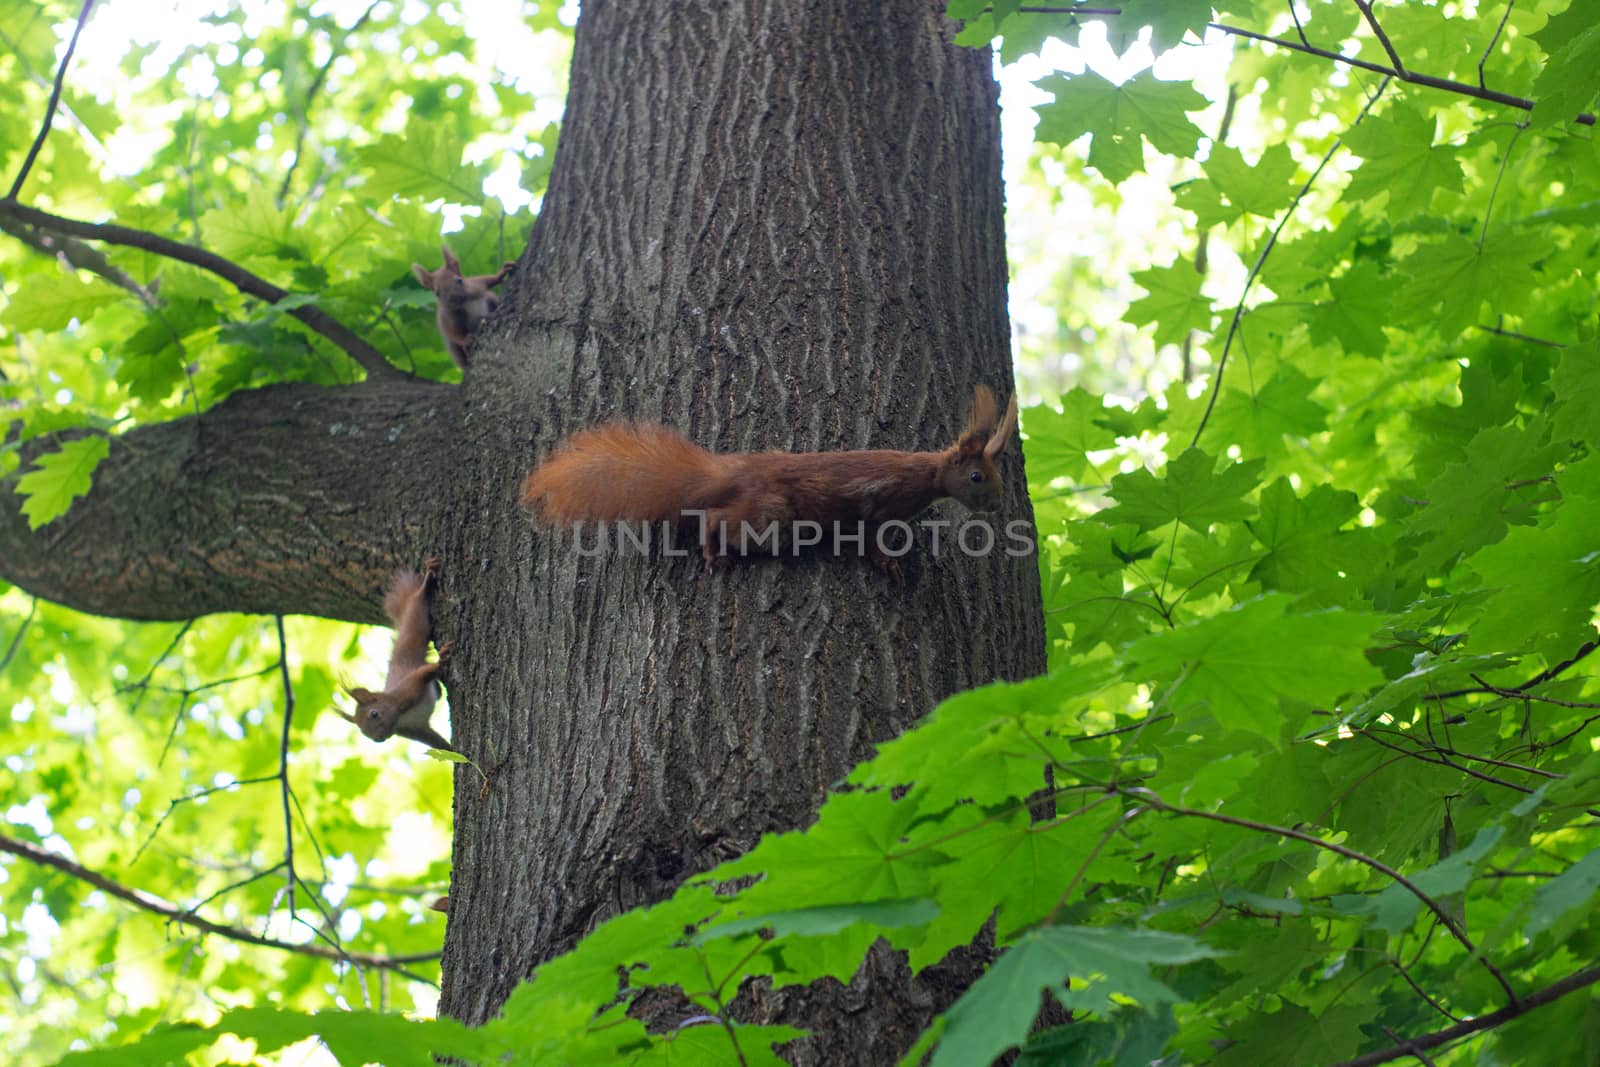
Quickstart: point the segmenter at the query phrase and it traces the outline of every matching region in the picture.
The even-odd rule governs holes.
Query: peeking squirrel
[[[588,521],[670,522],[702,532],[702,554],[708,566],[731,550],[742,554],[761,544],[772,523],[864,523],[865,546],[877,566],[889,574],[898,569],[878,543],[877,529],[884,522],[909,519],[939,499],[951,496],[976,511],[998,508],[1004,488],[994,461],[1014,430],[1017,414],[1015,395],[997,423],[994,394],[980,384],[965,429],[954,444],[940,452],[887,451],[711,453],[664,426],[617,423],[575,433],[525,479],[520,500],[553,526]]]
[[[514,261],[507,261],[497,274],[463,277],[458,259],[447,246],[441,246],[443,265],[435,271],[428,271],[419,264],[412,263],[413,272],[421,284],[435,292],[437,302],[436,319],[439,330],[455,363],[464,372],[468,365],[467,352],[475,331],[489,313],[496,309],[500,298],[492,291],[516,265]]]
[[[431,637],[430,598],[437,579],[438,559],[428,559],[422,576],[404,569],[392,577],[383,603],[397,631],[383,692],[375,692],[359,687],[346,689],[358,706],[354,716],[339,711],[340,716],[356,725],[370,739],[381,742],[396,734],[437,749],[451,749],[450,743],[430,727],[430,715],[442,692],[436,675],[450,651],[450,642],[439,647],[439,662],[427,663],[427,647]]]

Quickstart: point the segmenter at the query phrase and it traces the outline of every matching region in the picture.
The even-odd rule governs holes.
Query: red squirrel
[[[553,526],[590,521],[670,522],[702,532],[702,555],[708,567],[731,549],[741,554],[763,543],[762,533],[773,523],[864,524],[865,547],[879,568],[891,574],[898,570],[877,540],[878,527],[885,522],[909,519],[939,499],[951,496],[975,511],[995,510],[1001,502],[1004,488],[994,461],[1013,432],[1017,414],[1015,395],[997,423],[994,394],[980,384],[965,429],[954,444],[940,452],[886,451],[711,453],[666,426],[615,423],[575,433],[525,479],[520,500]]]
[[[443,265],[435,271],[428,271],[419,264],[412,263],[413,272],[421,284],[435,292],[437,304],[436,317],[439,330],[455,363],[464,372],[468,365],[467,352],[475,331],[489,313],[497,309],[499,298],[492,291],[517,264],[508,260],[496,274],[466,277],[462,275],[459,261],[447,246],[441,246]]]
[[[354,716],[339,711],[340,716],[357,725],[364,735],[379,743],[396,734],[438,749],[451,749],[450,743],[430,727],[430,715],[441,694],[437,675],[450,650],[449,641],[439,647],[439,662],[427,662],[427,647],[431,637],[430,598],[437,581],[438,559],[427,560],[422,577],[407,569],[392,576],[384,601],[385,610],[397,629],[384,690],[376,693],[360,687],[346,689],[358,706]]]

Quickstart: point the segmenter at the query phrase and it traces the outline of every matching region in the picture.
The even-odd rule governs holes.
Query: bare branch
[[[41,231],[31,226],[19,224],[9,228],[6,232],[43,255],[63,261],[73,269],[86,270],[119,287],[132,293],[148,306],[155,306],[156,299],[153,293],[107,259],[102,253],[81,241]]]
[[[1535,104],[1533,100],[1466,83],[1387,66],[1296,41],[1280,38],[1233,26],[1212,22],[1206,27],[1218,32],[1280,47],[1366,70],[1376,74],[1399,78],[1407,83],[1449,92],[1532,112]],[[1022,13],[1121,15],[1121,8],[1083,8],[1060,6],[1027,6],[1019,9]],[[1595,126],[1596,119],[1594,113],[1582,112],[1572,120],[1582,125]]]
[[[1491,39],[1485,48],[1477,64],[1479,89],[1487,89],[1484,68],[1507,23],[1514,4],[1514,0],[1508,0],[1500,21]]]
[[[75,50],[78,40],[93,6],[94,0],[85,0],[63,58],[58,68],[44,118],[38,133],[27,154],[11,186],[7,199],[16,199],[50,131],[63,88],[66,71]]]
[[[1283,213],[1249,272],[1239,300],[1235,307],[1211,383],[1206,407],[1193,435],[1191,446],[1197,445],[1220,394],[1223,373],[1234,339],[1237,335],[1244,314],[1246,300],[1268,257],[1290,219],[1342,143],[1342,138],[1336,138]],[[1386,77],[1351,124],[1356,126],[1366,117],[1389,83]]]
[[[297,944],[255,934],[247,930],[210,921],[148,892],[123,885],[75,862],[33,844],[0,833],[0,850],[60,871],[137,907],[164,917],[172,922],[236,941],[334,961],[395,971],[409,964],[432,961],[439,957],[439,952],[419,953],[391,956],[359,952],[337,951],[314,944]]]
[[[1519,1017],[1575,991],[1600,982],[1600,965],[1570,975],[1498,1011],[1470,1019],[1449,1028],[1405,1040],[1400,1044],[1337,1063],[1332,1067],[1372,1067],[1421,1052],[1499,1025]]]
[[[383,0],[375,0],[365,12],[331,44],[329,56],[319,70],[305,94],[304,103],[299,109],[299,121],[294,154],[280,187],[276,202],[281,207],[287,198],[295,172],[300,164],[310,124],[309,117],[312,106],[330,71],[351,36],[361,29],[370,19]]]
[[[54,215],[25,205],[9,197],[0,201],[0,221],[8,220],[71,236],[146,250],[214,273],[248,295],[275,304],[291,294],[215,253],[152,233],[115,224],[91,223]],[[378,350],[326,312],[313,305],[288,309],[287,313],[341,348],[373,379],[412,379],[408,375],[388,363]]]
[[[1342,845],[1289,827],[1277,826],[1203,810],[1185,808],[1169,804],[1152,791],[1141,787],[1117,787],[1117,791],[1139,798],[1154,808],[1177,815],[1202,819],[1293,839],[1336,853],[1381,873],[1403,887],[1421,902],[1457,940],[1494,978],[1506,994],[1509,1004],[1514,1007],[1521,1002],[1502,972],[1492,963],[1480,954],[1464,929],[1451,913],[1404,875],[1376,859]]]
[[[285,833],[285,864],[288,876],[287,897],[291,921],[295,919],[295,889],[296,877],[293,846],[294,828],[291,806],[291,789],[288,776],[290,732],[294,709],[294,692],[287,662],[287,646],[283,617],[280,613],[275,618],[284,701],[283,721],[280,738],[280,761],[278,774]]]
[[[33,596],[30,600],[30,607],[27,615],[11,639],[4,656],[0,658],[0,673],[4,672],[9,666],[18,650],[35,615],[38,604],[38,598]]]
[[[1385,51],[1397,76],[1404,80],[1410,80],[1410,75],[1406,70],[1398,53],[1372,11],[1370,0],[1354,0]]]

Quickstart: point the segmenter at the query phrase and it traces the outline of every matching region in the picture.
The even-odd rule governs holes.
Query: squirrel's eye
[[[970,474],[970,480],[974,483],[979,483],[983,481],[983,473],[979,470],[973,470]]]
[[[382,715],[380,709],[376,708],[371,708],[368,713],[370,719],[377,720],[381,719]]]

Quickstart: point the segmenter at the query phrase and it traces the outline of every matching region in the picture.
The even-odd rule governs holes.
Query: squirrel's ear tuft
[[[431,289],[433,284],[433,272],[429,271],[417,263],[413,263],[412,268],[414,275],[421,285]]]
[[[957,449],[964,453],[981,451],[994,431],[996,420],[996,403],[992,392],[983,384],[974,387],[974,400],[966,425],[957,442]]]
[[[985,445],[984,454],[991,459],[1002,451],[1013,433],[1017,420],[1018,411],[1016,394],[1013,392],[1003,417]]]
[[[459,273],[460,267],[459,261],[447,245],[441,245],[444,266]]]
[[[346,693],[359,704],[370,703],[380,695],[364,688],[358,687],[354,688],[347,688]]]

